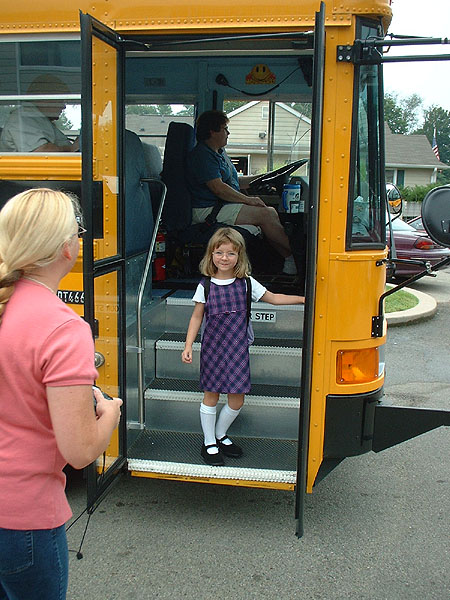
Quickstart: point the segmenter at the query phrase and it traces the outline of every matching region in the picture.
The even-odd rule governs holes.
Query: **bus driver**
[[[266,205],[260,197],[247,195],[241,192],[237,172],[225,151],[229,133],[227,116],[223,111],[211,110],[203,113],[197,118],[196,129],[197,144],[189,154],[187,160],[187,174],[188,184],[192,197],[192,223],[203,223],[218,202],[226,202],[217,215],[217,221],[230,225],[252,225],[259,226],[269,242],[284,259],[283,273],[293,276],[297,272],[289,241],[275,209]]]

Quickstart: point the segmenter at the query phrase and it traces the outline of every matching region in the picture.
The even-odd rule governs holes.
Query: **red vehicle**
[[[416,222],[420,219],[420,224],[423,229],[415,228],[410,224],[403,221],[399,218],[392,220],[392,227],[397,258],[402,259],[428,261],[433,266],[442,259],[450,256],[450,250],[436,243],[428,237],[423,228],[420,216],[413,220]],[[424,270],[424,266],[420,264],[396,263],[394,278],[406,278],[414,275]],[[388,243],[390,246],[390,234],[389,227],[387,224],[387,237]]]
[[[418,216],[408,221],[407,223],[412,226],[415,230],[426,233],[425,230],[421,216]]]

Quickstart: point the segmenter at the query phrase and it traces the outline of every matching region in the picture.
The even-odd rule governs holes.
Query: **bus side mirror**
[[[402,213],[402,198],[401,194],[399,190],[395,185],[391,183],[386,183],[386,196],[388,201],[389,211],[392,214],[396,215]]]
[[[446,247],[450,247],[450,186],[443,186],[432,189],[426,196],[423,201],[421,211],[423,224],[427,233],[433,241]]]

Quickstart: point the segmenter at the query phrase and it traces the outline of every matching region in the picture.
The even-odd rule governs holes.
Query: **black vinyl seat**
[[[189,275],[197,271],[198,262],[202,255],[209,239],[216,230],[227,225],[217,221],[212,224],[204,223],[192,224],[192,198],[187,184],[186,161],[188,153],[192,150],[195,144],[194,128],[186,123],[171,122],[168,127],[161,178],[167,187],[167,192],[163,214],[163,224],[166,229],[169,242],[181,248],[183,257],[183,275]],[[265,241],[254,235],[244,228],[236,226],[234,228],[243,235],[252,263],[256,264],[267,251],[267,245]]]

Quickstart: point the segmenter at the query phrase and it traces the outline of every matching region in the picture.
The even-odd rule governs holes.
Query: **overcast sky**
[[[396,92],[403,96],[407,96],[416,93],[423,98],[425,107],[435,104],[450,111],[450,61],[445,61],[385,64],[384,69],[385,92]],[[450,0],[392,0],[393,17],[388,33],[430,37],[450,38]],[[401,47],[395,50],[395,54],[414,54],[431,53],[450,54],[450,44],[435,46],[423,46]],[[390,54],[394,54],[394,50],[390,50]]]

